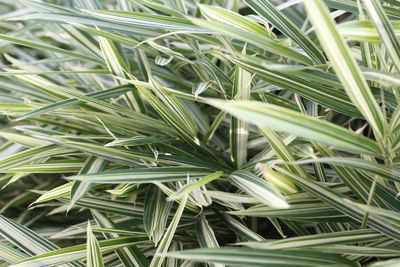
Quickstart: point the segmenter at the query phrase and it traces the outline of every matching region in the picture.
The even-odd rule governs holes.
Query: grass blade
[[[339,79],[350,98],[364,116],[374,130],[376,135],[380,137],[385,136],[386,126],[386,122],[380,109],[372,93],[355,60],[351,54],[348,46],[335,28],[335,23],[331,18],[328,9],[322,0],[305,0],[305,6],[310,20],[314,26],[320,41]]]

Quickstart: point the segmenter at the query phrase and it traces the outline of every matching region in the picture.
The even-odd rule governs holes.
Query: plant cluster
[[[400,19],[400,3],[395,0],[319,0],[289,1],[261,0],[0,0],[0,187],[0,266],[134,266],[139,267],[188,266],[400,266],[400,203],[397,197],[400,190]]]

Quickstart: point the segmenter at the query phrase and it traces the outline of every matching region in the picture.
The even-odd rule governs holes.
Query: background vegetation
[[[0,181],[0,250],[1,266],[158,266],[400,266],[400,204],[397,198],[400,187],[399,165],[400,145],[400,41],[400,3],[394,0],[313,0],[276,2],[271,0],[64,0],[0,0],[0,110],[1,114]]]

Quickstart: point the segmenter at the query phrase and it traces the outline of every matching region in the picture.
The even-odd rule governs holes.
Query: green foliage
[[[393,0],[308,0],[300,1],[244,0],[16,0],[0,0],[0,266],[132,266],[136,267],[193,266],[399,266],[400,250],[400,65],[400,4]]]

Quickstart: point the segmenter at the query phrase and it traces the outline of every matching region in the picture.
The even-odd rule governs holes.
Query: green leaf
[[[360,205],[352,201],[348,198],[344,197],[344,195],[336,192],[331,189],[325,187],[316,183],[314,183],[307,179],[287,173],[285,170],[278,169],[286,175],[292,178],[295,183],[299,186],[305,189],[313,195],[317,197],[345,215],[359,222],[362,221],[365,213],[361,208],[360,210]],[[376,216],[376,215],[368,217],[368,224],[374,229],[396,240],[400,240],[400,229],[395,222],[397,219],[393,218],[391,214],[387,215],[383,216]]]
[[[182,200],[172,220],[163,237],[158,246],[154,256],[149,266],[150,267],[160,267],[165,259],[165,257],[168,249],[174,236],[175,232],[177,228],[187,201],[187,195],[185,195],[182,199]]]
[[[14,266],[18,267],[41,266],[61,265],[60,264],[85,258],[87,247],[85,243],[81,245],[72,246],[65,248],[59,249],[51,252],[45,253],[32,257],[25,259],[21,262],[20,262]],[[131,237],[121,237],[123,238],[118,238],[100,241],[98,243],[101,253],[112,251],[119,248],[129,246],[133,244],[141,243],[140,239]],[[86,265],[78,265],[81,266],[90,266],[89,263]],[[73,263],[67,263],[70,264],[75,264]]]
[[[221,263],[233,266],[288,266],[314,266],[318,265],[331,266],[336,266],[339,264],[342,266],[359,266],[348,259],[326,253],[303,251],[292,251],[270,250],[266,250],[246,248],[222,247],[220,248],[206,248],[176,252],[170,252],[167,256],[185,259],[189,259],[204,262],[217,263]]]
[[[146,136],[138,135],[140,136],[135,136],[130,138],[118,139],[106,144],[105,146],[111,146],[109,147],[118,146],[136,146],[152,144],[158,143],[162,143],[173,140],[172,138],[164,137],[160,137]]]
[[[339,149],[351,152],[370,154],[380,154],[380,148],[375,142],[369,139],[333,124],[329,122],[306,116],[294,111],[274,105],[253,101],[224,101],[213,99],[207,99],[208,103],[217,107],[222,110],[226,111],[241,119],[257,125],[268,127],[275,130],[289,133],[315,141],[327,144]]]
[[[84,101],[77,99],[73,98],[61,101],[43,107],[35,110],[23,115],[16,120],[22,120],[26,119],[43,114],[48,113],[59,108],[61,108],[67,106],[79,104],[84,102]],[[105,99],[113,97],[118,96],[123,93],[127,92],[132,89],[130,86],[123,85],[125,86],[121,86],[109,89],[105,91],[96,92],[88,94],[85,96],[89,97],[102,100],[103,99]]]
[[[254,34],[255,35],[272,39],[276,38],[275,34],[274,34],[268,29],[267,29],[256,22],[252,20],[242,16],[241,15],[226,9],[216,6],[211,6],[200,4],[199,7],[204,17],[212,21],[215,21],[229,25],[235,28],[239,28],[243,30]]]
[[[307,65],[312,64],[309,58],[277,42],[266,37],[252,34],[246,30],[223,23],[220,22],[210,21],[194,18],[190,18],[191,21],[198,26],[211,31],[215,32],[253,44],[258,46],[270,52]]]
[[[93,197],[82,197],[75,203],[75,207],[79,207],[98,211],[100,212],[116,214],[124,216],[129,216],[138,218],[142,218],[143,212],[143,205],[137,205],[135,206],[130,203],[125,202],[127,201],[122,201],[106,199]],[[69,203],[69,198],[62,198],[59,200],[65,203]]]
[[[114,184],[125,183],[144,183],[163,182],[167,182],[185,180],[189,177],[194,179],[211,173],[211,171],[205,168],[189,167],[161,167],[157,168],[144,168],[136,169],[116,170],[93,174],[88,174],[69,177],[69,179],[74,180],[90,182],[101,183],[110,183]]]
[[[188,184],[184,186],[172,195],[168,197],[168,200],[176,200],[182,198],[183,195],[189,194],[198,189],[213,181],[213,180],[217,179],[223,175],[223,171],[218,171],[206,176],[201,178],[197,181],[192,183],[188,183]]]
[[[399,175],[400,175],[399,170],[395,168],[391,168],[381,164],[361,159],[344,157],[329,157],[327,158],[317,158],[309,160],[304,160],[296,162],[296,164],[307,164],[311,162],[316,162],[329,164],[347,167],[354,168],[372,173],[393,181],[400,182]]]
[[[378,43],[382,41],[378,32],[372,21],[368,20],[352,20],[341,23],[337,25],[337,29],[341,35],[352,40],[369,42],[374,43]],[[391,25],[392,25],[395,32],[396,36],[400,35],[400,23],[397,21],[391,21]]]
[[[75,181],[72,186],[71,188],[70,195],[71,198],[69,208],[73,207],[76,202],[89,191],[92,186],[92,183],[83,181]],[[79,174],[96,173],[103,170],[107,167],[108,163],[102,159],[98,158],[90,157],[85,163],[83,167],[81,169],[79,173]]]
[[[242,55],[238,58],[228,57],[232,62],[239,65],[248,71],[256,73],[258,77],[267,82],[275,85],[281,88],[289,90],[317,103],[334,110],[351,116],[362,117],[361,113],[357,109],[351,102],[347,95],[343,92],[338,90],[333,90],[330,88],[310,80],[307,76],[303,77],[298,75],[294,75],[289,72],[286,72],[281,70],[271,69],[271,62],[252,57]],[[289,67],[289,68],[293,65],[283,65],[284,68]],[[325,79],[323,83],[327,83]],[[283,106],[281,102],[279,105]]]
[[[134,245],[129,246],[120,248],[116,250],[117,255],[124,265],[128,267],[132,267],[137,266],[144,267],[148,266],[149,262],[142,252]],[[117,225],[111,220],[103,214],[93,210],[91,212],[96,222],[99,226],[103,228],[102,232],[106,239],[118,238],[120,234],[126,234],[130,235],[134,233],[128,231],[118,230]],[[104,230],[104,227],[107,227],[108,232]],[[134,234],[138,235],[137,233]]]
[[[167,224],[168,216],[171,210],[173,202],[166,201],[166,195],[161,190],[157,188],[150,189],[146,195],[146,199],[144,203],[144,213],[143,220],[144,228],[146,231],[150,240],[152,240],[156,246],[163,236],[166,229]]]
[[[182,138],[191,144],[198,144],[197,134],[198,130],[197,125],[185,109],[180,100],[171,95],[169,95],[163,87],[155,80],[151,79],[150,82],[155,91],[155,95],[149,90],[143,87],[139,88],[139,89],[153,107],[160,115],[165,121],[169,125],[173,128],[179,133]]]
[[[159,15],[133,12],[122,11],[100,10],[84,10],[89,14],[90,14],[105,21],[114,21],[123,24],[131,26],[141,27],[153,29],[178,30],[184,30],[194,32],[205,32],[201,29],[192,24],[189,20],[181,18],[176,18],[168,16]]]
[[[271,250],[270,249],[276,250],[280,249],[284,250],[287,249],[311,247],[319,248],[319,247],[332,245],[343,244],[349,244],[359,242],[368,242],[377,240],[382,239],[383,235],[373,230],[353,230],[351,231],[346,231],[331,233],[325,233],[306,236],[300,237],[294,237],[275,241],[271,240],[258,242],[254,242],[240,243],[243,245],[255,248]]]
[[[237,168],[240,168],[245,162],[247,158],[247,152],[248,130],[248,123],[244,121],[239,120],[233,116],[231,119],[230,135],[230,139],[231,157]],[[250,96],[252,77],[250,73],[239,67],[236,67],[234,84],[231,97],[244,100],[249,100]]]
[[[12,264],[22,260],[28,256],[22,252],[2,242],[0,242],[0,259]]]
[[[92,62],[99,64],[104,64],[98,59],[94,58],[83,55],[67,50],[52,46],[32,41],[14,37],[2,34],[0,34],[0,39],[3,40],[25,46],[40,49],[65,55],[82,60]]]
[[[219,247],[219,245],[214,232],[213,230],[204,216],[202,216],[200,220],[196,223],[196,232],[200,246],[203,248],[210,248]],[[223,267],[226,265],[220,264],[213,264],[214,267]]]
[[[254,197],[263,203],[269,206],[276,208],[280,208],[282,209],[289,208],[289,205],[279,191],[264,180],[249,172],[245,171],[236,171],[230,175],[230,178],[233,183],[234,184],[249,195]]]
[[[353,103],[355,104],[374,130],[377,137],[385,136],[386,127],[386,122],[380,109],[365,79],[362,74],[360,69],[352,55],[348,46],[335,28],[335,24],[329,13],[328,9],[322,0],[305,0],[305,6],[310,20],[315,28],[317,35],[332,66],[343,86]]]
[[[129,70],[121,55],[116,47],[113,42],[104,37],[99,36],[99,42],[100,46],[103,56],[108,68],[113,75],[117,77],[126,78],[128,77]],[[127,92],[126,97],[126,101],[136,112],[143,113],[144,111],[144,105],[139,94],[137,90],[132,91],[135,93]],[[119,79],[115,79],[115,82],[120,85],[124,85]]]
[[[88,223],[87,232],[87,239],[86,252],[87,266],[92,267],[103,267],[104,265],[102,255],[99,244],[96,238],[92,232],[90,224],[90,220]]]
[[[231,214],[240,216],[241,215],[245,216],[260,217],[268,217],[284,219],[292,220],[309,221],[329,222],[330,221],[346,221],[346,217],[340,212],[331,207],[326,204],[318,202],[314,203],[308,200],[309,203],[290,203],[289,201],[290,206],[289,208],[281,209],[263,206],[255,206],[244,210],[234,211],[230,212]]]
[[[365,5],[369,15],[371,18],[379,34],[380,38],[385,46],[389,54],[394,65],[397,69],[397,71],[400,71],[400,41],[396,35],[392,25],[387,15],[386,15],[380,2],[376,0],[364,0]]]
[[[394,259],[381,261],[376,262],[369,265],[367,266],[370,267],[395,267],[399,265],[400,263],[400,259],[396,258],[398,259]]]
[[[57,187],[55,187],[48,191],[42,194],[39,198],[34,201],[31,205],[35,204],[49,201],[55,199],[68,196],[70,193],[72,188],[73,182],[69,182]]]
[[[322,53],[309,37],[305,34],[297,27],[295,23],[282,12],[278,9],[268,0],[245,0],[245,3],[253,9],[256,13],[262,17],[268,22],[272,24],[277,28],[284,34],[295,42],[311,57],[319,64],[323,64],[325,62],[325,58]]]
[[[0,214],[0,235],[7,240],[22,250],[28,255],[31,256],[44,253],[53,251],[59,249],[56,245],[44,238],[40,236],[31,230],[7,218]],[[77,262],[68,264],[68,266],[85,266],[81,263]]]

